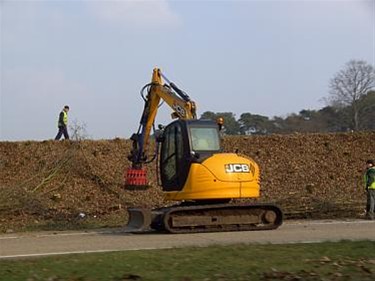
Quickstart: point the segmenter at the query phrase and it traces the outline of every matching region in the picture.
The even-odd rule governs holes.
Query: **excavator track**
[[[238,231],[270,230],[275,229],[281,225],[283,220],[283,215],[281,210],[277,206],[269,204],[218,204],[210,205],[174,206],[152,210],[142,209],[129,209],[130,219],[128,225],[137,230],[144,230],[151,229],[173,233],[192,233],[215,232]]]

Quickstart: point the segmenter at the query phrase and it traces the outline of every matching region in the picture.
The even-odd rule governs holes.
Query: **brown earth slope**
[[[23,142],[0,142],[0,232],[30,228],[53,228],[111,226],[124,224],[127,216],[126,208],[132,206],[158,207],[167,204],[163,199],[160,188],[156,186],[156,177],[153,171],[150,176],[151,190],[132,192],[123,190],[123,174],[129,163],[127,158],[131,145],[129,140],[114,140],[67,142],[46,141],[40,142],[29,141]],[[236,150],[253,158],[261,166],[262,182],[262,195],[260,201],[279,203],[288,217],[306,217],[310,218],[358,217],[363,210],[365,197],[363,189],[362,174],[365,160],[375,156],[375,132],[338,134],[304,134],[238,137],[225,137],[224,142],[224,150],[232,152]],[[155,164],[149,164],[150,171],[155,169]]]

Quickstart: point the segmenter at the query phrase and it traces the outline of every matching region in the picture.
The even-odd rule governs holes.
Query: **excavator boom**
[[[143,165],[154,160],[155,155],[150,157],[148,154],[149,152],[150,140],[150,133],[153,128],[159,105],[161,100],[168,104],[173,111],[172,118],[187,119],[196,119],[196,107],[195,102],[191,100],[189,96],[181,90],[173,83],[171,82],[162,74],[160,69],[156,68],[153,71],[151,82],[143,87],[141,93],[145,103],[140,122],[138,132],[132,135],[131,138],[133,145],[131,153],[128,157],[132,164],[131,168],[127,169],[125,176],[125,188],[132,190],[143,190],[148,188],[147,181],[147,174]],[[143,91],[147,89],[147,95],[143,96]],[[167,84],[163,84],[163,78],[166,80]]]

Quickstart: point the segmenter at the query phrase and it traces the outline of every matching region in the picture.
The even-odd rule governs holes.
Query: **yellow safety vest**
[[[67,111],[66,113],[63,109],[62,114],[63,112],[63,121],[62,119],[63,124],[62,124],[60,119],[61,113],[60,113],[58,121],[58,127],[61,126],[65,125],[66,126],[67,126],[68,120],[68,116]]]
[[[68,122],[68,116],[67,112],[63,111],[64,115],[63,121],[66,126]]]
[[[365,183],[365,187],[367,187],[368,176],[367,175],[368,170],[367,170],[364,176]],[[375,189],[375,181],[367,188],[371,189]],[[369,168],[375,170],[375,167],[371,167],[373,168]]]

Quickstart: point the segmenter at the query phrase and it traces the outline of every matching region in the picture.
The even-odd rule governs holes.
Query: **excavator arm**
[[[172,118],[187,119],[196,119],[196,105],[194,101],[192,101],[188,95],[171,82],[162,74],[160,69],[156,68],[153,71],[151,83],[144,86],[141,92],[145,102],[139,126],[138,132],[131,136],[132,144],[132,149],[128,159],[132,162],[132,167],[127,170],[125,178],[125,186],[130,189],[135,189],[135,187],[142,187],[147,185],[146,174],[143,164],[153,161],[155,156],[149,157],[150,137],[151,132],[154,126],[154,122],[157,114],[160,102],[163,101],[173,110],[172,114]],[[142,94],[147,90],[147,95]],[[166,83],[162,83],[164,78]]]

